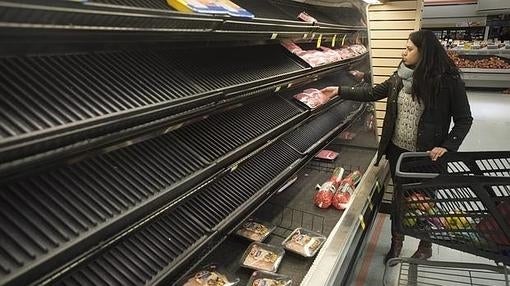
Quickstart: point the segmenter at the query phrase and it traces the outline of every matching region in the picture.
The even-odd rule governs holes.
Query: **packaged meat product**
[[[260,242],[267,238],[271,232],[277,227],[268,223],[254,220],[249,220],[244,222],[241,226],[236,232],[237,235],[244,237],[253,241]]]
[[[339,138],[343,140],[349,141],[353,140],[356,136],[356,133],[347,131],[344,131],[339,134]]]
[[[271,272],[275,272],[277,271],[285,252],[283,248],[257,242],[252,242],[248,247],[243,256],[241,260],[241,266],[252,269],[257,270],[261,270]]]
[[[247,286],[290,286],[292,285],[292,281],[290,277],[286,275],[270,273],[271,272],[259,271],[255,271],[251,276],[248,282]]]
[[[302,92],[296,95],[294,95],[294,98],[300,101],[305,104],[309,107],[313,109],[324,104],[329,101],[329,98],[323,93],[319,90],[317,89],[307,89]]]
[[[317,21],[316,19],[305,12],[303,10],[297,17],[297,19],[302,20],[302,21],[314,24],[318,22]]]
[[[343,180],[338,189],[335,193],[332,199],[332,204],[336,209],[343,210],[347,208],[349,202],[353,192],[354,192],[354,188],[352,184],[351,184],[349,180]]]
[[[186,281],[182,286],[233,286],[239,284],[239,279],[232,279],[228,277],[224,274],[225,272],[217,267],[217,266],[213,264],[205,267],[201,270],[193,274],[184,281]]]
[[[345,48],[341,48],[341,49],[334,50],[338,53],[342,60],[343,59],[348,59],[354,56],[352,53],[352,52]]]
[[[351,74],[356,80],[360,81],[364,79],[365,73],[357,70],[351,70],[350,72],[349,70],[349,74]]]
[[[321,45],[320,49],[324,52],[323,53],[329,64],[330,63],[339,61],[342,59],[338,53],[334,50],[326,47],[322,47]]]
[[[304,53],[301,53],[300,57],[309,64],[311,65],[309,66],[316,67],[322,65],[327,64],[327,62],[326,58],[321,52],[317,51],[304,51]]]
[[[284,47],[289,51],[292,53],[296,54],[303,51],[299,46],[291,41],[282,41],[281,44]],[[299,57],[299,54],[298,55]]]
[[[328,161],[333,161],[338,157],[339,153],[331,150],[321,150],[320,152],[315,155],[314,159]]]
[[[359,182],[360,182],[362,175],[361,171],[357,170],[356,170],[352,172],[343,180],[348,182],[354,187],[356,187]]]
[[[319,233],[309,230],[302,228],[296,228],[282,243],[285,249],[306,257],[311,257],[315,255],[326,240],[326,237]]]
[[[341,181],[344,172],[343,168],[338,167],[334,170],[333,174],[329,180],[321,185],[317,185],[316,188],[317,191],[314,196],[314,203],[317,207],[322,208],[327,208],[331,205],[334,194]]]

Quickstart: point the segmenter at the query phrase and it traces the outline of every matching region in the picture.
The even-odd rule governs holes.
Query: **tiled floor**
[[[470,132],[461,147],[461,151],[477,151],[510,150],[510,96],[504,95],[499,92],[492,92],[473,90],[468,90],[468,94],[474,119],[474,123]],[[389,215],[379,214],[372,229],[371,236],[363,254],[359,261],[355,278],[351,285],[356,286],[376,286],[383,285],[383,279],[385,268],[383,258],[388,250],[391,241]],[[495,264],[487,259],[436,245],[433,245],[433,260],[467,262],[487,264]],[[416,239],[407,236],[401,256],[410,258],[419,243]],[[388,268],[387,285],[396,285],[399,267]],[[444,281],[440,286],[456,285]]]

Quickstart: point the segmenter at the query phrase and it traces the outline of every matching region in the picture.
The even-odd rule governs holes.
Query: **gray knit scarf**
[[[397,72],[399,77],[402,79],[403,85],[403,91],[408,94],[411,94],[412,92],[413,74],[414,70],[409,68],[403,63],[401,63],[399,67]]]

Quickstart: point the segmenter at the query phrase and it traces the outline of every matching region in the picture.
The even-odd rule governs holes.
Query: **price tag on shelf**
[[[332,42],[331,47],[333,48],[334,47],[336,43],[336,39],[337,35],[335,34],[332,39]]]
[[[279,33],[274,33],[272,34],[270,39],[273,40],[277,38],[278,34]]]
[[[308,33],[304,33],[302,39],[306,39],[308,37]]]
[[[278,86],[276,87],[274,92],[276,92],[280,91],[281,87],[282,86]]]
[[[342,39],[341,46],[345,46],[344,45],[347,34],[345,34]]]
[[[230,171],[233,172],[237,169],[238,165],[239,164],[235,164],[234,167],[233,165]]]
[[[317,40],[316,48],[319,48],[321,45],[322,38],[322,34],[320,34]]]
[[[370,196],[368,199],[367,197],[368,205],[371,211],[373,211],[373,207],[374,207],[371,201],[371,200]]]
[[[364,218],[362,214],[359,215],[360,225],[363,230],[365,230],[366,226],[364,220]]]
[[[288,83],[287,88],[288,88],[292,87],[293,83]]]

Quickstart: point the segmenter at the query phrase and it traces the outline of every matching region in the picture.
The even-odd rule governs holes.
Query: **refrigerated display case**
[[[0,285],[60,284],[168,285],[176,283],[223,251],[234,257],[248,246],[232,235],[238,225],[250,217],[259,216],[276,224],[277,228],[268,241],[275,244],[295,226],[309,227],[328,237],[316,258],[301,259],[286,254],[279,270],[306,286],[317,275],[331,283],[345,283],[377,209],[385,166],[372,166],[377,140],[372,124],[373,112],[371,104],[332,99],[314,110],[292,98],[304,89],[338,85],[370,84],[353,77],[348,71],[357,70],[370,73],[368,53],[313,67],[283,47],[279,40],[292,40],[303,45],[344,46],[367,43],[366,16],[356,1],[345,1],[345,7],[316,6],[287,0],[259,1],[233,1],[256,16],[252,19],[176,12],[163,0],[141,1],[112,0],[70,1],[1,1],[0,96]],[[310,187],[327,177],[331,169],[336,165],[363,171],[365,175],[353,196],[351,207],[344,211],[315,209],[312,202]],[[332,163],[310,161],[325,146],[340,152],[339,158]],[[240,259],[230,260],[224,254],[220,263],[235,274]],[[304,11],[316,17],[317,23],[300,22],[295,14]],[[318,270],[314,264],[331,259],[331,251],[337,255]],[[249,277],[244,272],[239,275],[244,283]],[[343,132],[351,132],[351,136],[339,136]]]

